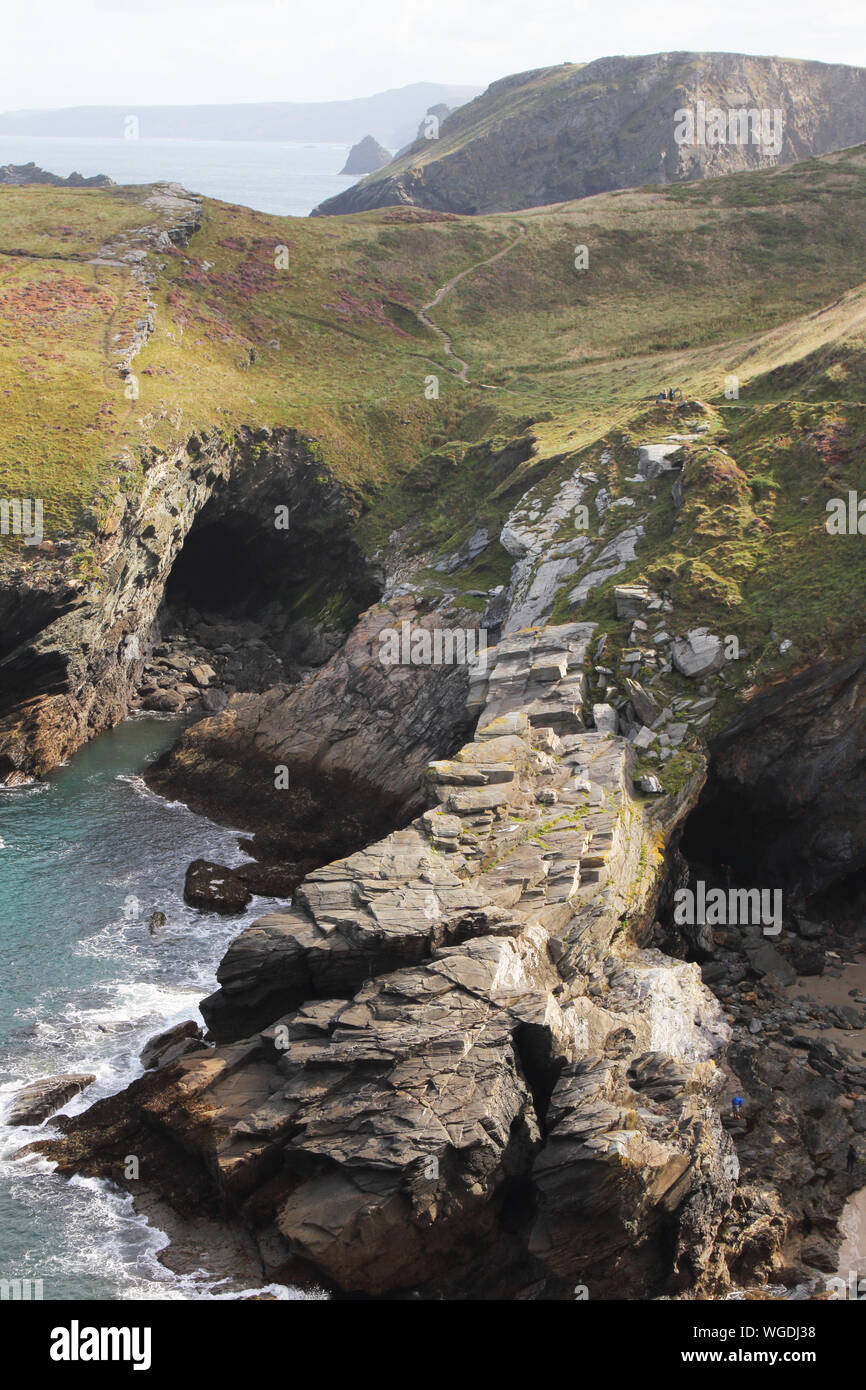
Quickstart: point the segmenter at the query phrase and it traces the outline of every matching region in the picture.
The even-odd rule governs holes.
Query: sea
[[[217,141],[158,138],[95,138],[0,135],[0,165],[34,163],[66,178],[73,170],[86,176],[104,173],[121,185],[173,181],[197,193],[272,214],[305,217],[323,200],[344,190],[357,180],[353,176],[339,175],[351,147],[343,144],[259,141]]]
[[[215,971],[230,941],[250,921],[287,903],[256,897],[244,915],[226,917],[190,908],[183,902],[184,869],[193,858],[204,857],[232,866],[245,861],[238,830],[220,827],[182,805],[151,793],[141,777],[149,762],[175,742],[183,723],[173,717],[135,716],[97,738],[43,781],[0,791],[0,1279],[45,1300],[202,1299],[237,1298],[247,1291],[227,1291],[222,1273],[207,1266],[188,1274],[174,1275],[158,1259],[168,1237],[134,1212],[131,1198],[103,1181],[58,1177],[48,1160],[13,1157],[29,1141],[57,1133],[49,1120],[37,1128],[4,1124],[10,1097],[29,1081],[63,1072],[95,1073],[97,1080],[64,1111],[72,1115],[143,1074],[138,1055],[146,1039],[186,1018],[201,1022],[197,1003],[216,987]],[[304,1297],[293,1288],[267,1286],[277,1299]],[[152,913],[165,912],[166,925],[150,933]]]

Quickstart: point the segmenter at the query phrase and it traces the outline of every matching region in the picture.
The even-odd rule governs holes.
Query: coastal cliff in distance
[[[0,184],[17,186],[36,185],[49,185],[55,187],[82,188],[106,188],[115,186],[115,181],[106,175],[100,174],[86,177],[75,171],[66,177],[61,176],[41,168],[32,161],[25,164],[0,166]]]
[[[49,137],[120,138],[131,113],[137,117],[142,138],[275,141],[288,140],[347,143],[356,141],[367,131],[386,146],[397,150],[415,137],[419,122],[431,104],[444,103],[455,108],[479,94],[480,86],[421,82],[359,98],[333,101],[299,102],[265,102],[135,106],[80,106],[51,110],[17,110],[0,113],[0,135]]]
[[[514,75],[493,83],[484,93],[451,115],[433,138],[423,136],[380,171],[321,204],[313,215],[342,214],[399,204],[463,214],[481,214],[541,206],[647,184],[668,184],[792,162],[852,145],[866,138],[866,70],[858,67],[737,54],[677,52],[635,57],[606,57],[587,64],[568,64]],[[737,139],[737,131],[728,129],[717,144],[710,129],[704,142],[699,118],[694,131],[684,131],[676,113],[691,109],[697,118],[701,102],[705,111],[755,111],[763,115],[762,141]]]

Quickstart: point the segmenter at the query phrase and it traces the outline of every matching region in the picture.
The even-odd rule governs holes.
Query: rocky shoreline
[[[860,655],[835,668],[816,667],[753,698],[706,748],[707,724],[731,694],[726,644],[706,626],[683,624],[667,589],[622,581],[659,489],[687,487],[689,448],[701,449],[705,407],[690,400],[681,409],[687,431],[638,447],[629,524],[607,486],[618,468],[608,448],[545,494],[530,488],[500,530],[512,574],[471,609],[453,577],[491,543],[486,530],[436,566],[444,595],[434,603],[392,546],[374,573],[345,534],[348,499],[319,474],[311,487],[309,448],[293,436],[245,441],[240,468],[210,446],[183,454],[201,491],[179,525],[167,515],[171,547],[147,579],[146,644],[129,663],[124,689],[131,706],[201,715],[147,774],[150,787],[246,831],[255,863],[235,870],[198,860],[187,871],[186,901],[230,913],[277,883],[293,904],[246,927],[228,949],[202,1011],[206,1036],[193,1021],[146,1049],[145,1074],[125,1091],[55,1123],[64,1137],[36,1144],[63,1172],[115,1181],[169,1230],[178,1261],[208,1255],[242,1288],[251,1277],[342,1297],[559,1299],[718,1298],[758,1286],[793,1297],[835,1269],[844,1203],[863,1184],[866,1080],[862,1044],[864,981],[844,1000],[818,997],[813,981],[839,983],[856,964],[859,919],[839,920],[819,903],[859,855],[860,831],[838,831],[859,798],[857,732],[865,707]],[[263,541],[246,499],[282,495],[288,478],[296,491],[302,552],[304,507],[333,526],[354,585],[355,613],[345,634],[322,621],[300,643],[297,614],[281,609],[270,624],[199,605],[189,571],[167,585],[173,557],[197,525],[193,554],[215,584],[229,522],[245,545]],[[679,927],[672,908],[677,887],[727,882],[749,836],[787,889],[784,919],[769,937],[757,926]],[[446,625],[480,626],[499,638],[481,665],[382,663],[382,635],[407,625],[430,639]],[[608,582],[619,635],[590,622],[551,621],[559,588],[576,608]],[[599,530],[567,539],[584,496],[595,506]],[[827,723],[835,730],[832,786],[827,779]],[[139,1157],[140,1178],[124,1177],[127,1155]],[[810,812],[828,807],[823,837]]]
[[[803,1040],[804,1006],[787,998],[786,953],[721,932],[701,966],[658,951],[653,939],[677,946],[657,918],[669,882],[664,852],[696,795],[703,773],[677,798],[642,795],[636,788],[633,745],[620,734],[582,729],[573,696],[582,685],[592,626],[530,628],[504,639],[495,650],[474,741],[426,769],[428,809],[405,829],[306,876],[289,911],[266,916],[240,934],[219,967],[220,989],[202,1005],[212,1044],[202,1049],[195,1037],[171,1040],[165,1062],[121,1094],[59,1124],[66,1137],[37,1145],[60,1169],[119,1180],[154,1212],[167,1202],[189,1232],[205,1221],[225,1230],[217,1249],[237,1248],[238,1229],[256,1246],[263,1280],[326,1289],[336,1296],[566,1298],[580,1285],[597,1298],[712,1297],[762,1281],[796,1288],[834,1269],[838,1217],[856,1182],[844,1159],[852,1142],[863,1165],[864,1070],[832,1044]],[[142,1183],[123,1183],[118,1164],[131,1151],[142,1157]],[[746,1098],[743,1119],[728,1114],[733,1088]],[[701,977],[704,970],[724,999],[726,1012]]]

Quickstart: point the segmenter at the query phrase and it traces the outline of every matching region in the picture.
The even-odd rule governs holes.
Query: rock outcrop
[[[609,57],[514,75],[491,84],[485,93],[451,115],[437,140],[420,138],[381,171],[319,205],[316,214],[344,214],[397,204],[464,214],[483,214],[551,204],[616,189],[696,179],[786,163],[850,146],[866,138],[866,69],[741,54],[675,52],[636,57]],[[732,129],[729,113],[756,113],[759,129],[740,131],[738,114]],[[709,127],[705,137],[699,115],[724,112],[724,132]],[[694,131],[683,130],[682,111],[695,116]]]
[[[9,1125],[38,1125],[89,1086],[97,1078],[92,1074],[64,1074],[31,1082],[15,1094],[5,1118]]]
[[[372,135],[368,135],[352,146],[344,166],[339,173],[343,175],[359,176],[375,172],[389,162],[392,155]]]
[[[466,705],[468,669],[461,664],[391,666],[381,660],[384,638],[408,623],[412,631],[431,633],[446,626],[442,613],[422,613],[409,595],[367,608],[338,652],[297,686],[279,685],[262,695],[237,694],[222,712],[187,730],[169,755],[149,772],[150,785],[221,818],[256,830],[258,843],[273,857],[302,858],[309,869],[416,814],[421,806],[420,784],[425,765],[441,751],[455,747],[470,725]],[[477,615],[465,614],[466,620],[477,626]]]
[[[75,188],[85,188],[89,187],[104,188],[115,186],[115,181],[106,175],[100,174],[86,177],[75,171],[66,177],[54,174],[39,167],[32,161],[26,164],[20,165],[9,164],[0,167],[0,185],[26,186],[36,184]]]
[[[202,1006],[217,1047],[192,1053],[62,1126],[67,1137],[45,1147],[63,1170],[118,1176],[119,1150],[160,1150],[160,1195],[188,1205],[197,1169],[201,1200],[236,1213],[257,1230],[264,1266],[276,1277],[306,1275],[344,1292],[565,1297],[582,1281],[599,1297],[645,1296],[721,1276],[708,1253],[733,1191],[724,1164],[730,1147],[718,1117],[719,1057],[730,1033],[697,968],[644,949],[660,877],[660,845],[689,799],[646,803],[633,792],[630,747],[622,737],[583,729],[573,687],[581,680],[590,630],[571,625],[518,633],[497,651],[474,741],[427,770],[429,809],[407,828],[306,878],[290,911],[263,917],[239,936],[219,969],[220,991]]]

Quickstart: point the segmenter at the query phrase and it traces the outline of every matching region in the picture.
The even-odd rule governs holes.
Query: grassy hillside
[[[803,660],[844,641],[863,612],[866,586],[857,537],[828,539],[823,523],[826,497],[864,486],[866,374],[866,146],[796,166],[658,190],[611,194],[527,213],[474,219],[396,209],[328,220],[277,218],[206,200],[202,227],[188,246],[148,249],[142,262],[156,306],[156,330],[134,362],[139,398],[130,401],[114,362],[142,314],[147,292],[129,264],[99,264],[99,248],[143,245],[136,232],[155,221],[141,190],[0,189],[0,496],[44,497],[47,536],[76,535],[97,496],[137,485],[142,457],[204,431],[290,424],[318,440],[324,462],[356,492],[364,507],[358,537],[370,551],[403,526],[409,550],[451,549],[477,524],[498,525],[530,484],[552,493],[563,476],[607,447],[615,456],[613,491],[628,495],[636,445],[682,428],[675,414],[651,404],[659,386],[672,384],[705,402],[706,440],[688,447],[681,512],[659,487],[631,570],[674,592],[679,617],[742,632],[754,650],[780,625],[795,639],[785,661]],[[469,368],[464,383],[438,336],[416,316],[445,282],[512,245],[506,255],[465,275],[430,313]],[[507,578],[508,558],[495,546],[452,584],[480,592]],[[593,592],[580,614],[610,622],[610,584]],[[574,269],[577,246],[588,248],[588,269]],[[439,377],[439,399],[424,395],[431,373]],[[557,597],[557,617],[572,616],[565,593]],[[724,396],[731,375],[739,379],[738,399]],[[524,436],[530,422],[538,443],[531,452]],[[430,572],[431,594],[445,582]]]

